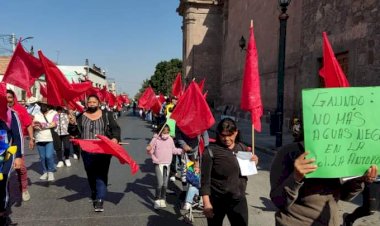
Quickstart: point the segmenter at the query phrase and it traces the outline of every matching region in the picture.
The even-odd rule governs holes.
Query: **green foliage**
[[[157,64],[155,70],[154,74],[152,75],[150,79],[144,80],[141,88],[140,89],[138,94],[136,94],[135,98],[138,99],[145,90],[150,85],[154,90],[156,94],[162,93],[164,95],[170,96],[173,82],[175,79],[178,72],[181,72],[182,68],[182,61],[178,59],[172,59],[169,61],[162,61]]]

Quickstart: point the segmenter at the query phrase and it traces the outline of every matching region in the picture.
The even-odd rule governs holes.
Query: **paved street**
[[[41,168],[36,151],[27,151],[26,160],[30,181],[31,201],[20,203],[20,195],[16,189],[18,185],[14,177],[11,183],[12,195],[12,219],[22,225],[48,226],[53,225],[85,225],[98,226],[129,225],[188,225],[183,222],[176,194],[179,194],[181,187],[177,180],[176,184],[171,183],[170,188],[174,193],[167,196],[168,208],[156,212],[152,207],[155,178],[151,161],[146,155],[145,147],[152,135],[149,124],[136,117],[124,116],[119,119],[122,130],[122,140],[131,143],[125,147],[140,166],[141,171],[132,177],[128,166],[119,164],[117,160],[113,158],[110,169],[109,178],[108,196],[106,200],[104,213],[94,213],[88,195],[89,190],[85,173],[82,162],[72,159],[72,166],[68,168],[59,168],[56,174],[56,181],[51,183],[40,181]],[[269,226],[274,224],[274,208],[269,198],[269,169],[272,156],[259,152],[260,164],[259,174],[249,178],[247,193],[250,217],[250,225]],[[375,215],[360,221],[357,225],[378,225],[379,219],[379,213]],[[342,210],[351,211],[356,205],[349,203],[342,203]],[[194,225],[207,225],[204,217],[197,217]],[[224,225],[229,225],[227,219]]]

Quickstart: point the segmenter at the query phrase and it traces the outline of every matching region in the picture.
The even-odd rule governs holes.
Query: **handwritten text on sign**
[[[368,168],[373,164],[380,166],[380,87],[359,87],[357,88],[337,88],[305,90],[302,92],[305,141],[305,147],[310,153],[307,158],[315,157],[318,167],[317,171],[306,176],[312,178],[334,178],[363,175]]]

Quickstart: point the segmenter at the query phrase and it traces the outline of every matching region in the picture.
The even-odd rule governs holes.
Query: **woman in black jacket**
[[[99,98],[95,95],[90,95],[87,99],[87,107],[86,112],[81,115],[77,118],[77,128],[81,139],[96,139],[96,135],[105,135],[117,144],[120,140],[120,127],[112,116],[112,112],[102,111],[100,108],[100,103]],[[85,149],[81,153],[88,180],[91,190],[91,200],[92,198],[95,212],[104,212],[103,201],[107,192],[108,174],[110,162],[112,156],[108,154],[96,154],[87,152]],[[76,132],[72,131],[70,132],[74,133]]]
[[[204,207],[204,213],[207,217],[208,225],[217,226],[222,225],[226,214],[232,226],[241,226],[248,225],[248,212],[247,201],[245,196],[245,192],[247,183],[247,177],[241,175],[240,168],[235,155],[240,151],[247,151],[247,147],[239,142],[237,126],[232,119],[226,118],[217,125],[217,143],[210,145],[204,152],[201,167],[201,183],[200,194],[202,195]],[[258,157],[253,155],[252,160],[258,163]]]

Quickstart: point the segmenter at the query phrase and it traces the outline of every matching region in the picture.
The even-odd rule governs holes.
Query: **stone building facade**
[[[229,105],[230,113],[245,118],[249,114],[241,112],[239,108],[244,65],[245,61],[245,51],[240,49],[239,42],[241,35],[248,39],[250,19],[253,20],[259,60],[262,96],[265,112],[274,111],[276,107],[277,95],[277,74],[279,27],[279,20],[280,10],[278,6],[278,1],[249,0],[181,0],[177,11],[183,18],[183,72],[186,78],[201,78],[206,77],[206,88],[209,92],[208,101],[216,110],[222,110]],[[288,8],[288,15],[286,43],[284,111],[286,119],[301,114],[301,90],[305,88],[314,88],[322,86],[318,73],[322,60],[322,32],[326,31],[338,60],[341,64],[352,86],[369,86],[380,85],[380,26],[378,22],[380,18],[380,0],[323,0],[319,1],[309,0],[293,0]]]

